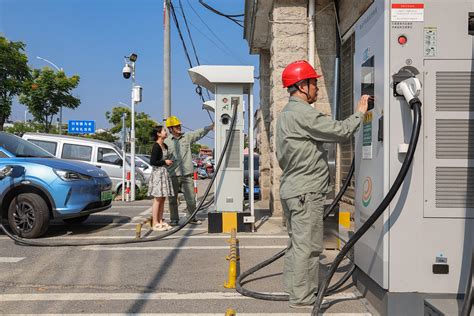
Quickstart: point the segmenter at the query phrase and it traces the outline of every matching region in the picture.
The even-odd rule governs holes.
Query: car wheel
[[[34,193],[22,193],[13,198],[8,209],[8,219],[9,225],[15,234],[21,237],[28,238],[36,238],[41,236],[47,231],[49,224],[49,210],[48,206],[42,197]]]
[[[68,224],[77,224],[81,223],[85,221],[89,218],[89,215],[84,215],[82,216],[81,216],[73,218],[63,219],[64,222]]]

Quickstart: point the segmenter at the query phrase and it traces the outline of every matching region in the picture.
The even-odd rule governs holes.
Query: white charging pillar
[[[253,96],[254,66],[215,66],[205,65],[189,69],[189,74],[193,83],[207,89],[215,95],[214,103],[208,102],[203,106],[211,111],[214,106],[215,122],[215,161],[217,162],[222,154],[225,155],[214,185],[216,214],[209,214],[209,232],[225,232],[235,228],[239,231],[253,230],[254,216],[254,172],[253,159],[254,153],[253,124]],[[249,176],[249,196],[250,214],[243,214],[243,192],[244,124],[244,96],[248,96],[248,122],[249,160],[248,168]],[[227,150],[223,154],[223,147],[230,134],[231,138]],[[233,130],[229,130],[233,119],[236,119]],[[233,117],[235,107],[237,107],[236,118]],[[249,230],[244,228],[250,226]]]

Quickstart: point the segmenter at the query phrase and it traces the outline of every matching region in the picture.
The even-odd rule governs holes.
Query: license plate
[[[112,199],[112,191],[102,191],[101,194],[101,201],[113,200]]]

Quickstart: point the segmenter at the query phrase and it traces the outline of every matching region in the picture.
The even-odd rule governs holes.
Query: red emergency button
[[[406,44],[408,40],[406,36],[404,35],[400,35],[398,38],[398,42],[400,45],[404,45]]]

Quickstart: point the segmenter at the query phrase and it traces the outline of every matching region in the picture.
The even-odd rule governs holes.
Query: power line
[[[191,59],[187,48],[186,43],[182,34],[178,19],[177,18],[174,7],[171,1],[170,2],[170,7],[174,23],[175,23],[184,51],[189,64],[190,69],[191,68],[193,67]],[[202,102],[206,101],[205,100],[202,94],[202,88],[198,85],[196,89],[196,93],[200,96]],[[196,59],[199,65],[199,60],[193,43],[193,47]],[[192,42],[192,40],[191,34],[189,31],[189,27],[188,30],[188,34]],[[214,123],[210,114],[208,110],[206,109],[211,120]],[[183,17],[185,18],[185,16],[183,12]],[[183,11],[182,8],[180,9]]]
[[[204,33],[196,26],[190,21],[189,23],[208,40],[215,45],[215,47],[219,49],[229,56],[232,57],[238,61],[243,64],[247,63],[241,59],[237,56],[233,54],[231,49],[227,46],[225,42],[223,42],[220,38],[204,20],[190,2],[189,0],[186,0],[189,6],[194,13],[202,23],[205,27],[219,42],[224,47],[221,47],[217,44]]]
[[[187,47],[185,42],[180,28],[179,23],[176,16],[174,7],[171,1],[170,2],[170,6],[173,19],[178,32],[179,36],[181,40],[184,51],[190,67],[191,68],[193,67],[189,54]]]
[[[219,11],[211,6],[207,4],[202,0],[199,0],[199,3],[207,9],[216,14],[226,18],[230,20],[241,27],[243,27],[243,25],[241,24],[243,21],[235,19],[237,17],[243,17],[244,15],[245,14],[240,14],[232,15],[226,14]]]
[[[185,23],[186,28],[188,33],[188,36],[192,45],[193,51],[198,65],[200,65],[201,64],[197,54],[196,48],[192,37],[191,32],[189,28],[188,23],[184,9],[181,0],[179,0],[180,7],[182,16]],[[202,96],[202,89],[200,89],[198,93],[201,97],[201,98],[204,103],[204,99]],[[208,90],[206,88],[206,92],[209,99],[211,99],[210,95]],[[208,113],[211,120],[212,122],[212,119],[210,115],[208,110],[206,110]]]
[[[184,10],[184,8],[182,5],[182,4],[181,0],[179,0],[180,7],[182,16],[185,23],[185,24],[188,34],[193,50],[197,64],[200,65],[200,63],[192,37],[188,24]]]

